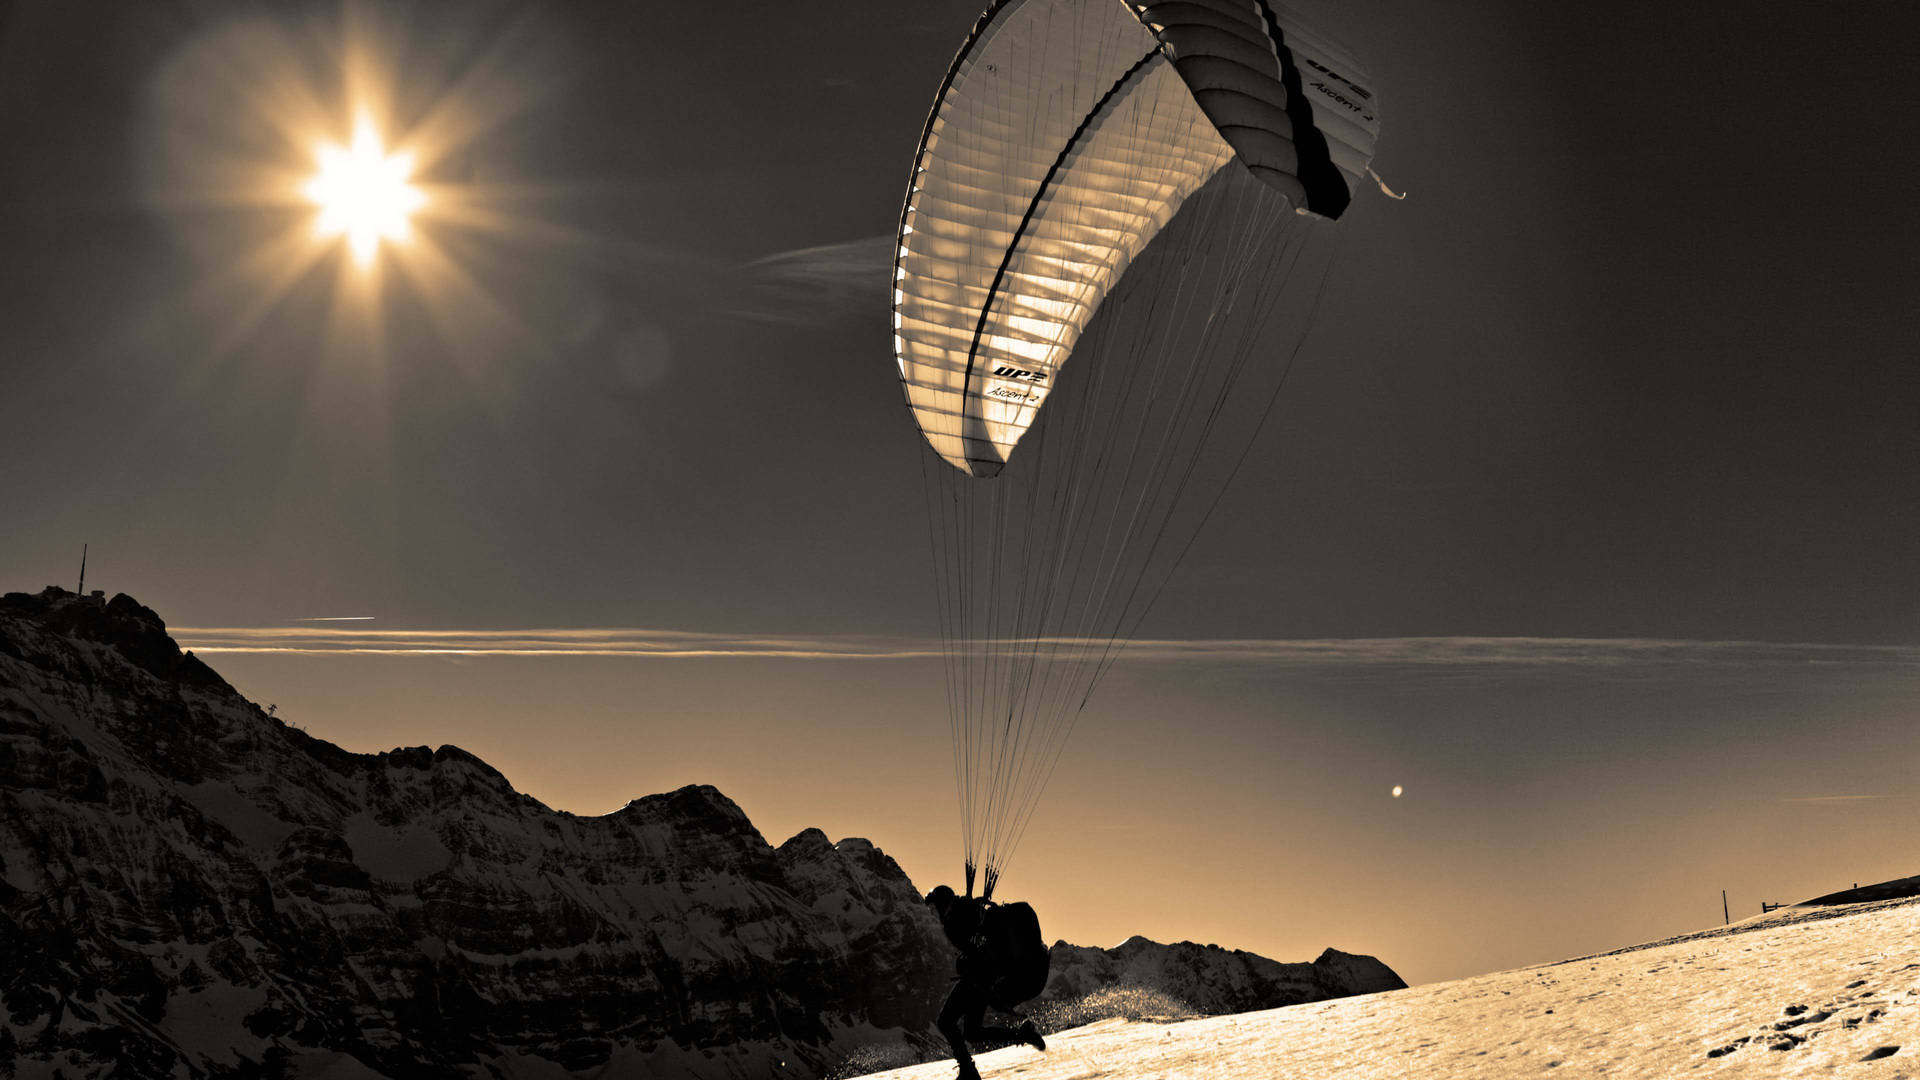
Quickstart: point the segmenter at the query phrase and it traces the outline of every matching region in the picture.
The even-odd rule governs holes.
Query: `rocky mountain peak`
[[[1328,981],[1355,987],[1357,992],[1365,993],[1404,988],[1405,982],[1384,963],[1370,955],[1349,954],[1333,948],[1327,948],[1313,962],[1314,967],[1325,972]]]
[[[1136,987],[1204,1014],[1246,1012],[1330,998],[1403,988],[1406,984],[1379,960],[1328,949],[1313,963],[1282,963],[1252,953],[1192,942],[1162,944],[1136,934],[1110,950],[1058,943],[1051,948],[1052,974],[1039,1005],[1064,1005],[1108,987]]]
[[[714,786],[693,784],[590,818],[557,811],[516,790],[501,772],[454,745],[354,754],[269,716],[174,643],[158,615],[128,597],[80,596],[55,588],[0,596],[0,1058],[31,1074],[239,1076],[310,1071],[349,1058],[381,1074],[399,1076],[626,1074],[712,1078],[822,1074],[876,1040],[918,1054],[953,970],[953,954],[919,892],[893,859],[869,840],[804,829],[777,848]],[[1378,961],[1328,950],[1315,964],[1282,965],[1245,953],[1134,938],[1111,952],[1056,945],[1049,1001],[1149,980],[1207,1012],[1261,1007],[1357,992],[1393,977]]]
[[[595,818],[558,812],[515,790],[498,770],[455,746],[354,754],[271,718],[177,648],[158,616],[129,598],[82,597],[51,590],[0,598],[0,955],[8,1034],[33,1033],[18,1055],[33,1072],[252,1075],[345,1055],[385,1075],[463,1076],[496,1068],[724,1077],[771,1072],[822,1073],[862,1042],[922,1029],[944,993],[951,958],[904,873],[867,844],[862,862],[804,843],[776,853],[733,801],[709,785],[691,785]]]
[[[47,633],[71,640],[103,645],[117,653],[133,666],[162,681],[226,687],[225,681],[190,653],[183,653],[168,634],[161,616],[122,592],[107,600],[99,590],[83,596],[50,584],[38,594],[10,592],[0,596],[0,612],[32,624]]]
[[[643,815],[662,816],[739,823],[748,822],[747,816],[737,804],[712,785],[690,784],[667,793],[644,796],[630,801],[627,808]]]
[[[821,829],[808,827],[793,836],[779,847],[778,852],[784,859],[801,859],[822,860],[835,853],[835,846]]]

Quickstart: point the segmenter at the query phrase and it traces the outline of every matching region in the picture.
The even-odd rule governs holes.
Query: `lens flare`
[[[320,209],[315,230],[322,237],[344,235],[357,264],[370,265],[382,239],[398,242],[410,237],[409,216],[426,202],[426,195],[410,183],[414,157],[407,153],[388,154],[380,136],[369,119],[359,118],[350,147],[322,143],[315,149],[320,172],[302,190]]]
[[[527,250],[563,254],[598,237],[551,223],[561,188],[527,177],[521,149],[537,114],[569,87],[573,48],[561,21],[533,11],[506,20],[449,12],[427,29],[372,4],[260,5],[211,20],[186,39],[155,76],[147,132],[148,199],[167,219],[196,263],[175,310],[190,311],[213,364],[279,333],[299,340],[301,356],[334,351],[372,381],[400,336],[438,337],[436,352],[480,378],[509,345],[538,339],[523,323]],[[283,363],[291,350],[269,349]]]

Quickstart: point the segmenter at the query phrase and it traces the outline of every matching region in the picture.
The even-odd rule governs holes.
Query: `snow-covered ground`
[[[1049,1036],[1046,1053],[1017,1046],[978,1057],[984,1076],[1006,1080],[1144,1080],[1161,1077],[1333,1080],[1550,1075],[1563,1077],[1828,1076],[1920,1080],[1920,898],[1824,908],[1792,908],[1703,934],[1617,953],[1353,998],[1165,1025],[1109,1020]],[[889,1080],[950,1080],[954,1064],[945,1060],[876,1074]]]

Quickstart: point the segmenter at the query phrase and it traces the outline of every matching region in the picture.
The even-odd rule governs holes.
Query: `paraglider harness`
[[[1050,968],[1050,957],[1033,908],[1025,902],[997,903],[989,899],[953,898],[941,916],[947,938],[961,951],[956,964],[957,978],[978,988],[992,1007],[1017,1014],[1016,1006],[1039,995],[1045,987]]]

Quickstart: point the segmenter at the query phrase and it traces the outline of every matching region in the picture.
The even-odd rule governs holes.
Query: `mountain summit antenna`
[[[79,584],[75,594],[85,596],[84,586],[87,552],[88,545],[83,543],[83,556],[80,571]]]

